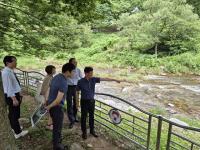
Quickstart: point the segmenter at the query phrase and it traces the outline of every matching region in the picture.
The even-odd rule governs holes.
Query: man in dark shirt
[[[62,73],[59,74],[54,77],[51,82],[50,87],[48,91],[48,96],[47,105],[46,109],[49,110],[53,123],[53,149],[56,150],[63,150],[64,148],[64,147],[61,143],[61,133],[63,121],[63,117],[64,115],[63,111],[63,107],[67,91],[67,86],[68,88],[67,82],[67,78],[73,76],[73,71],[75,68],[76,67],[72,64],[68,63],[62,66]]]
[[[94,98],[95,92],[95,85],[96,83],[100,83],[100,81],[112,81],[121,82],[118,80],[106,78],[101,78],[93,77],[93,68],[91,67],[85,67],[84,71],[85,75],[86,76],[78,81],[77,90],[77,99],[78,97],[78,91],[81,91],[81,123],[82,137],[83,139],[87,139],[86,121],[87,115],[89,112],[89,118],[90,134],[94,136],[94,137],[98,137],[94,130],[94,118],[95,102]]]

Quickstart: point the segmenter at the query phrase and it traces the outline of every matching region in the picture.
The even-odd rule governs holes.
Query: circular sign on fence
[[[111,120],[113,123],[114,124],[120,124],[122,120],[121,116],[118,110],[116,109],[111,109],[109,112],[109,116]]]

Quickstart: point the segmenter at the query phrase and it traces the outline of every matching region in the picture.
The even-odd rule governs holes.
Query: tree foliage
[[[193,51],[197,50],[197,37],[199,36],[200,28],[200,24],[198,15],[194,14],[191,6],[187,4],[185,0],[167,0],[163,1],[157,0],[148,0],[143,3],[142,7],[142,11],[132,14],[127,13],[122,15],[118,22],[121,28],[123,28],[122,34],[127,38],[130,43],[131,49],[137,49],[143,52],[152,52],[152,49],[155,50],[157,49],[162,52],[167,52],[167,54],[173,54],[182,53],[188,51]]]
[[[199,48],[199,27],[199,16],[194,13],[199,13],[199,0],[193,0],[189,1],[183,0],[101,0],[27,0],[21,0],[17,1],[13,0],[5,0],[0,3],[0,49],[3,51],[15,52],[16,54],[25,53],[42,57],[52,52],[72,52],[78,48],[87,47],[89,48],[91,44],[92,29],[99,28],[108,28],[112,32],[117,32],[118,30],[122,30],[120,34],[116,33],[121,40],[115,43],[120,46],[120,50],[126,52],[123,50],[138,50],[143,53],[158,53],[159,55],[166,54],[177,54],[189,51],[197,51]],[[116,22],[118,26],[114,23]]]
[[[0,4],[0,11],[2,12],[0,18],[1,22],[0,29],[1,34],[0,36],[2,44],[1,50],[9,51],[13,51],[16,53],[25,52],[39,56],[43,56],[44,54],[49,52],[66,51],[71,50],[88,45],[91,33],[90,26],[85,23],[80,24],[76,17],[72,15],[70,11],[66,11],[69,6],[61,1],[55,1],[39,0],[37,1],[7,1]]]
[[[191,4],[194,8],[194,12],[198,14],[199,16],[200,14],[200,1],[198,0],[187,0],[188,4]]]

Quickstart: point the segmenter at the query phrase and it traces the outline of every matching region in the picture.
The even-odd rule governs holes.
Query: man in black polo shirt
[[[100,81],[112,81],[121,82],[118,80],[106,78],[101,78],[93,77],[93,68],[91,67],[85,67],[84,71],[85,75],[85,77],[79,80],[77,86],[77,99],[78,97],[78,91],[81,91],[81,123],[82,137],[83,139],[87,139],[86,121],[87,115],[89,112],[89,118],[90,134],[94,136],[94,137],[98,137],[94,130],[94,118],[95,102],[94,98],[95,92],[95,85],[96,83],[100,83]]]

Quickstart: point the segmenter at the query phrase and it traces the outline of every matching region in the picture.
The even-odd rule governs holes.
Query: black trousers
[[[94,116],[95,104],[95,100],[91,99],[93,100],[89,100],[81,99],[81,129],[84,135],[85,134],[87,133],[86,124],[87,116],[89,112],[89,120],[90,132],[94,132]]]
[[[75,123],[74,122],[76,118],[77,112],[77,105],[79,104],[76,104],[76,86],[68,86],[67,97],[66,96],[67,102],[67,112],[69,120],[71,123]]]
[[[54,150],[60,150],[60,148],[59,148],[61,145],[62,140],[61,139],[61,133],[63,124],[63,120],[64,114],[62,106],[56,106],[54,107],[49,110],[51,118],[52,118],[53,124],[53,135],[52,133],[53,140],[53,144]]]
[[[22,130],[21,130],[19,122],[20,114],[20,106],[22,99],[22,98],[19,93],[14,94],[16,95],[16,99],[18,100],[19,104],[18,106],[13,106],[13,101],[9,96],[8,98],[6,93],[5,95],[5,99],[8,106],[8,110],[9,110],[8,116],[10,123],[12,129],[14,130],[15,134],[17,134],[21,133]]]

